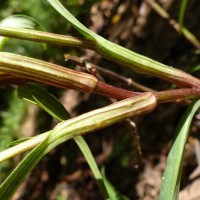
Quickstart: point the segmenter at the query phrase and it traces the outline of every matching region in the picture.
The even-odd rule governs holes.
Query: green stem
[[[29,40],[32,41],[45,43],[57,45],[67,46],[90,49],[96,50],[97,48],[97,44],[93,40],[81,38],[77,38],[72,36],[68,36],[57,34],[42,31],[26,29],[13,27],[4,27],[0,26],[0,35],[6,37],[21,39]]]
[[[22,82],[24,78],[28,80],[36,81],[63,88],[69,87],[80,91],[99,94],[105,96],[121,100],[130,97],[138,95],[140,93],[136,93],[112,86],[98,81],[97,78],[89,74],[72,70],[50,63],[35,59],[31,58],[10,53],[0,52],[0,71],[5,73],[12,74],[16,76],[22,77]],[[12,76],[8,76],[8,80],[6,80],[6,74],[1,74],[0,79],[1,81],[1,75],[3,75],[3,80],[7,82],[11,79],[11,83],[16,81],[21,82],[15,78],[12,80]]]
[[[17,155],[32,149],[38,145],[43,141],[44,141],[47,136],[50,133],[48,132],[41,134],[32,138],[31,138],[28,140],[19,144],[9,148],[1,152],[0,153],[0,163],[4,161]]]

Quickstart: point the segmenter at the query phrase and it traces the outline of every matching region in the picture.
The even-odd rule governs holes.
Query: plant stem
[[[19,154],[27,151],[33,148],[39,144],[46,138],[49,133],[50,132],[45,132],[47,133],[44,133],[29,139],[29,140],[26,141],[9,148],[1,152],[0,153],[0,163],[10,158]]]
[[[96,93],[105,96],[121,100],[130,97],[138,95],[140,93],[136,93],[109,85],[98,81],[95,77],[89,74],[68,69],[61,66],[46,62],[31,58],[10,53],[0,52],[0,71],[12,74],[16,76],[22,77],[22,80],[26,79],[36,81],[63,88],[69,87],[70,88],[76,89],[80,91],[91,93]],[[10,76],[9,78],[6,83],[10,80]]]
[[[42,43],[45,43],[57,45],[67,46],[90,49],[96,50],[97,48],[97,44],[93,40],[81,38],[77,38],[72,36],[68,36],[57,34],[42,31],[26,29],[21,28],[7,27],[2,27],[1,25],[0,30],[0,35],[6,37],[21,39],[23,39]]]
[[[111,42],[100,36],[87,28],[82,24],[63,6],[59,0],[47,0],[52,6],[56,10],[68,21],[86,38],[92,39],[97,42],[98,47],[97,52],[106,58],[113,61],[123,65],[139,73],[144,74],[149,74],[160,78],[183,87],[188,86],[186,87],[200,88],[200,80],[182,71],[163,64],[151,59],[129,50],[121,46]]]
[[[139,95],[141,95],[141,93],[134,92],[127,90],[122,89],[117,87],[112,86],[108,84],[98,81],[96,87],[94,91],[94,93],[99,94],[103,96],[104,96],[115,99],[120,100],[132,97]]]
[[[0,52],[0,72],[2,72],[16,76],[22,77],[22,79],[26,79],[35,81],[63,88],[69,87],[75,89],[85,92],[92,92],[96,86],[97,79],[93,76],[85,73],[79,72],[57,65],[36,59],[15,54],[10,53]]]
[[[150,88],[136,82],[133,79],[129,78],[128,78],[108,69],[103,68],[92,63],[90,63],[92,67],[96,68],[102,75],[107,77],[111,79],[112,79],[125,83],[127,86],[132,87],[141,91],[150,92],[156,92],[156,91]],[[67,54],[65,54],[64,57],[65,57],[65,61],[68,61],[79,65],[84,66],[84,60],[86,59],[87,61],[87,58],[80,58],[78,57]]]
[[[25,84],[28,80],[29,79],[24,79],[20,77],[12,75],[13,74],[1,73],[0,74],[0,85],[6,85],[11,84],[20,85]]]
[[[22,80],[26,79],[40,82],[64,88],[69,87],[80,91],[92,93],[96,93],[101,95],[119,100],[128,98],[139,95],[140,93],[130,91],[115,87],[99,81],[92,75],[65,68],[61,66],[50,63],[43,61],[31,58],[10,53],[0,52],[0,70],[1,72],[0,77],[6,73],[16,76],[22,77]],[[158,103],[173,101],[179,99],[192,98],[200,96],[200,90],[196,89],[185,88],[183,89],[178,89],[166,91],[158,92],[153,92],[157,99]]]
[[[38,31],[32,30],[14,28],[0,27],[0,35],[17,38],[24,39],[41,42],[44,42],[52,44],[67,46],[72,46],[80,48],[86,48],[91,49],[108,59],[123,65],[130,68],[135,71],[139,73],[146,74],[150,74],[180,86],[186,87],[185,86],[189,87],[200,88],[200,80],[182,71],[168,66],[136,53],[129,50],[125,48],[113,43],[94,33],[86,29],[93,35],[90,37],[95,39],[81,39],[55,34]]]
[[[156,107],[157,103],[154,95],[150,93],[145,93],[141,95],[134,98],[129,99],[118,102],[100,109],[98,109],[60,123],[51,131],[48,134],[44,141],[41,143],[27,155],[17,167],[1,185],[0,188],[0,199],[11,199],[12,195],[23,181],[28,174],[44,155],[60,144],[74,137],[85,134],[89,132],[103,128],[126,119],[134,116],[143,114],[151,111]]]
[[[155,92],[154,95],[155,95],[158,102],[159,103],[163,103],[179,100],[189,99],[194,98],[200,97],[200,90],[198,89],[186,88],[182,88],[184,89],[178,89],[163,91],[159,92]]]

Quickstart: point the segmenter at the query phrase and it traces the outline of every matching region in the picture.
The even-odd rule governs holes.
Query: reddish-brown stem
[[[187,88],[183,88],[181,89],[168,90],[166,91],[156,92],[152,93],[154,94],[156,98],[158,103],[162,103],[171,102],[175,101],[180,100],[195,98],[200,97],[200,91],[199,89]],[[140,93],[134,92],[109,85],[105,83],[98,81],[95,89],[93,92],[101,95],[119,100],[125,99],[128,98],[142,94]]]
[[[110,97],[108,98],[113,98],[119,100],[125,99],[128,98],[139,95],[140,94],[142,93],[133,92],[128,90],[125,90],[114,86],[112,86],[108,84],[98,81],[96,87],[94,91],[94,93],[99,94],[103,96]]]
[[[186,88],[182,88],[183,89],[166,90],[168,91],[155,92],[154,94],[156,98],[158,103],[163,103],[179,100],[188,99],[198,97],[200,97],[200,90],[198,89]]]
[[[158,92],[152,92],[152,94],[154,94],[156,98],[158,103],[163,103],[187,99],[200,97],[200,91],[199,89],[187,88],[183,88],[181,89],[177,89],[164,91]],[[89,92],[94,93],[104,96],[115,99],[120,100],[136,96],[142,93],[134,92],[120,88],[98,81],[97,80],[96,86],[93,91]],[[7,74],[1,74],[0,79],[0,85],[14,84],[19,85],[24,84],[29,80],[25,78],[20,77]],[[58,85],[53,84],[50,82],[48,84],[63,88],[66,88],[61,84],[62,85],[56,84]],[[81,91],[86,92],[88,92],[87,89],[82,88]],[[39,81],[32,80],[32,81],[37,82]],[[65,87],[69,87],[68,85]]]
[[[25,79],[21,78],[22,77],[15,76],[8,74],[1,74],[0,79],[0,85],[5,85],[9,84],[20,85],[24,84],[29,80]]]
[[[125,77],[119,74],[107,69],[103,68],[92,63],[90,63],[91,66],[96,68],[102,75],[108,77],[108,78],[123,82],[129,86],[139,90],[139,91],[152,92],[156,92],[156,91],[152,89],[138,83],[133,80],[133,79]],[[69,54],[65,54],[64,57],[65,57],[65,61],[69,61],[76,64],[83,66],[84,66],[84,60],[86,59],[87,61],[87,58],[80,58],[75,56],[73,56]]]

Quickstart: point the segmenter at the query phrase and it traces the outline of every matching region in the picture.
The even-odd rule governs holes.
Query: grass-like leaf
[[[119,193],[119,191],[112,185],[108,179],[104,177],[104,181],[107,189],[108,191],[109,196],[111,200],[129,200],[129,198]]]
[[[12,147],[25,142],[26,141],[27,141],[33,138],[34,137],[27,137],[25,138],[24,138],[10,142],[7,146],[8,147]]]
[[[200,64],[198,65],[197,65],[189,69],[188,72],[191,73],[191,74],[196,72],[200,70]]]
[[[18,86],[18,88],[17,93],[19,98],[22,98],[38,105],[39,106],[52,116],[60,121],[62,121],[70,118],[70,116],[69,114],[61,103],[59,103],[57,99],[52,95],[48,92],[42,88],[35,84],[29,83],[26,84],[22,86]]]
[[[181,3],[181,5],[179,13],[178,20],[180,27],[180,31],[182,31],[184,24],[184,18],[187,5],[188,1],[189,0],[182,0]]]
[[[94,39],[98,36],[93,32],[91,31],[87,28],[74,17],[60,2],[59,0],[47,0],[52,6],[55,9],[74,26],[85,38],[90,39]]]
[[[47,138],[27,155],[22,161],[2,184],[1,183],[0,190],[0,199],[7,200],[11,199],[13,195],[25,178],[34,167],[39,161],[46,153],[46,149],[48,146],[48,136]],[[48,135],[49,137],[50,135],[50,131]]]
[[[197,109],[199,108],[200,104],[200,100],[193,102],[188,108],[182,117],[178,125],[172,145],[167,160],[167,162],[163,177],[162,185],[160,195],[160,200],[175,200],[178,198],[181,176],[183,160],[184,150],[187,140],[190,126],[192,119]]]

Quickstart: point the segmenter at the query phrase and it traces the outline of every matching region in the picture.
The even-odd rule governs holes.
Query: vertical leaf
[[[182,168],[184,151],[187,140],[191,122],[194,115],[197,109],[199,108],[200,104],[200,100],[196,101],[194,101],[188,108],[182,117],[178,125],[172,145],[167,160],[167,162],[163,177],[163,178],[160,195],[160,200],[176,200],[178,197],[180,183],[181,177]]]
[[[178,20],[180,27],[180,31],[182,31],[184,25],[182,24],[184,24],[184,20],[185,12],[187,6],[188,0],[182,0],[181,3],[181,5],[179,13]]]

